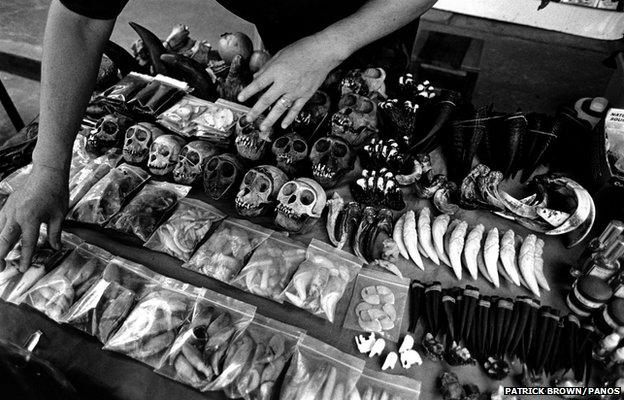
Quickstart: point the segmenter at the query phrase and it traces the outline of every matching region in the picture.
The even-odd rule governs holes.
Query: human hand
[[[247,116],[248,120],[254,120],[266,110],[272,107],[268,115],[260,125],[260,130],[266,130],[270,127],[284,114],[288,111],[281,124],[282,128],[288,127],[295,119],[303,107],[321,85],[330,71],[339,65],[348,56],[347,52],[317,34],[306,37],[282,49],[273,57],[255,74],[253,82],[243,89],[238,97],[239,102],[244,102],[254,95],[266,89],[265,93],[259,98]]]
[[[10,195],[0,213],[0,270],[4,268],[4,259],[21,237],[21,251],[20,270],[24,272],[29,265],[36,247],[41,223],[47,223],[48,242],[55,249],[59,250],[62,224],[68,205],[68,188],[67,175],[60,170],[35,165],[25,185]]]

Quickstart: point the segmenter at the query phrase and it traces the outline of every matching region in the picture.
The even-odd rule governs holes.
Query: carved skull
[[[148,156],[151,144],[154,139],[164,134],[162,130],[155,125],[147,122],[142,122],[132,126],[126,130],[123,152],[123,157],[126,162],[136,164],[142,163],[146,161]]]
[[[297,134],[291,133],[280,137],[272,144],[272,152],[276,159],[278,167],[289,174],[295,174],[297,170],[307,158],[309,150],[306,142],[304,138]]]
[[[330,97],[324,92],[320,91],[316,91],[312,97],[308,101],[293,122],[292,126],[295,131],[301,132],[307,129],[314,129],[319,125],[329,112],[331,104]]]
[[[219,200],[228,197],[235,189],[241,177],[242,166],[238,160],[233,154],[227,153],[216,155],[210,158],[207,163],[204,172],[204,191],[214,200]]]
[[[155,139],[150,147],[148,167],[154,175],[163,176],[173,171],[184,143],[183,139],[174,135],[167,134],[158,137]]]
[[[109,114],[98,120],[94,129],[89,132],[86,137],[86,143],[85,147],[88,152],[98,155],[102,155],[108,150],[115,147],[121,147],[123,136],[126,131],[132,122],[130,119],[124,116],[116,114]]]
[[[212,144],[204,141],[193,141],[183,147],[178,158],[178,161],[173,171],[173,177],[176,182],[186,185],[190,185],[196,182],[201,175],[209,159],[217,153],[216,149]]]
[[[275,224],[291,232],[298,233],[303,233],[309,230],[319,219],[326,204],[326,194],[322,187],[314,180],[309,178],[298,178],[283,185],[279,192],[278,197],[277,214],[275,218]]]
[[[280,189],[288,180],[287,175],[277,167],[269,165],[263,165],[251,169],[246,173],[240,186],[239,191],[235,199],[235,204],[237,212],[242,215],[247,217],[258,216],[267,212],[272,204],[276,202],[278,193]]]
[[[235,142],[237,150],[240,156],[251,161],[257,161],[264,155],[269,146],[272,129],[270,129],[265,132],[261,132],[259,128],[262,118],[257,118],[255,121],[251,122],[243,115],[237,122],[236,127],[236,137]]]
[[[314,144],[310,153],[310,158],[314,178],[320,183],[322,187],[327,188],[335,186],[346,172],[352,169],[355,161],[356,155],[350,145],[343,139],[337,136],[329,136],[318,139]]]
[[[358,147],[373,134],[377,132],[377,106],[375,102],[365,97],[357,95],[353,93],[349,93],[342,96],[338,106],[340,110],[332,116],[332,134],[340,136],[353,146]]]

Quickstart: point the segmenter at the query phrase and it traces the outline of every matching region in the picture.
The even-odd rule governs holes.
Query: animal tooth
[[[417,248],[418,238],[416,227],[415,215],[413,210],[410,210],[405,213],[405,219],[403,229],[403,240],[407,249],[408,253],[410,257],[419,268],[424,271],[425,269],[424,264],[420,255]]]
[[[438,256],[440,261],[449,266],[450,266],[450,261],[446,255],[444,249],[444,235],[449,225],[450,220],[450,216],[447,214],[442,214],[435,218],[432,224],[432,237],[435,250]]]
[[[467,222],[461,221],[453,231],[450,237],[449,244],[449,259],[453,270],[458,280],[461,280],[462,276],[461,256],[465,241],[466,234],[468,226]]]
[[[475,280],[478,278],[478,272],[477,257],[479,252],[481,248],[481,243],[485,228],[482,224],[479,224],[469,232],[466,239],[464,249],[464,256],[465,264],[472,278]]]
[[[435,250],[432,243],[431,224],[431,213],[429,208],[425,206],[420,212],[418,221],[417,225],[418,231],[418,238],[419,242],[423,248],[429,259],[431,259],[436,265],[440,265],[439,259]]]
[[[529,234],[521,245],[519,259],[520,271],[525,282],[532,293],[538,297],[540,297],[539,287],[537,281],[535,271],[534,261],[535,246],[537,238],[534,234]]]
[[[498,288],[500,285],[497,266],[497,262],[499,257],[499,250],[500,244],[499,237],[499,233],[497,228],[492,228],[488,233],[485,241],[484,248],[484,259],[486,268],[494,286]]]
[[[508,274],[512,281],[515,285],[520,286],[520,281],[516,262],[515,239],[515,232],[510,229],[501,237],[500,254],[500,260],[506,273]]]
[[[410,257],[403,239],[403,229],[405,221],[405,213],[396,221],[393,232],[393,239],[396,243],[398,248],[399,248],[399,252],[405,259],[409,260]]]
[[[534,255],[534,266],[536,279],[539,286],[545,290],[550,291],[550,287],[546,278],[543,271],[543,263],[544,265],[543,256],[543,249],[545,244],[542,239],[537,239],[536,241]]]

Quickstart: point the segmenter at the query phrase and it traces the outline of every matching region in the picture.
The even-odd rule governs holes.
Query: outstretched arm
[[[54,247],[60,246],[60,233],[68,202],[68,172],[72,154],[72,146],[83,114],[92,92],[100,61],[102,49],[109,37],[115,20],[94,20],[79,15],[66,8],[57,0],[51,3],[44,37],[40,102],[39,135],[33,155],[33,170],[25,186],[10,196],[0,213],[0,270],[5,256],[22,236],[21,269],[29,265],[38,237],[40,224],[47,223],[50,244]]]
[[[253,82],[242,91],[238,100],[243,102],[262,90],[266,90],[253,107],[248,117],[253,120],[272,105],[272,110],[260,127],[266,129],[274,124],[282,114],[287,113],[282,122],[283,129],[292,123],[306,102],[320,86],[330,71],[336,67],[353,53],[366,45],[391,33],[407,24],[422,14],[435,4],[435,0],[370,0],[352,15],[339,21],[314,35],[306,37],[286,47],[277,53],[260,71],[255,74]]]

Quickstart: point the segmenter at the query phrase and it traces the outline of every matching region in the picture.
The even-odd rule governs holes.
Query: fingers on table
[[[258,99],[247,116],[250,121],[254,121],[256,119],[271,106],[284,94],[284,90],[273,85]]]
[[[61,246],[61,235],[63,219],[62,214],[54,217],[50,218],[47,228],[48,241],[51,247],[56,250],[59,250]]]
[[[24,224],[21,228],[22,233],[21,246],[20,269],[21,271],[25,271],[29,267],[36,247],[39,234],[39,223],[30,223]]]
[[[277,120],[293,106],[296,99],[291,99],[288,94],[285,94],[274,103],[272,107],[270,112],[259,127],[263,131],[274,125]]]
[[[19,237],[20,231],[19,225],[13,221],[7,221],[5,216],[0,227],[0,265],[4,270],[5,263],[5,259],[8,254],[13,248]]]

